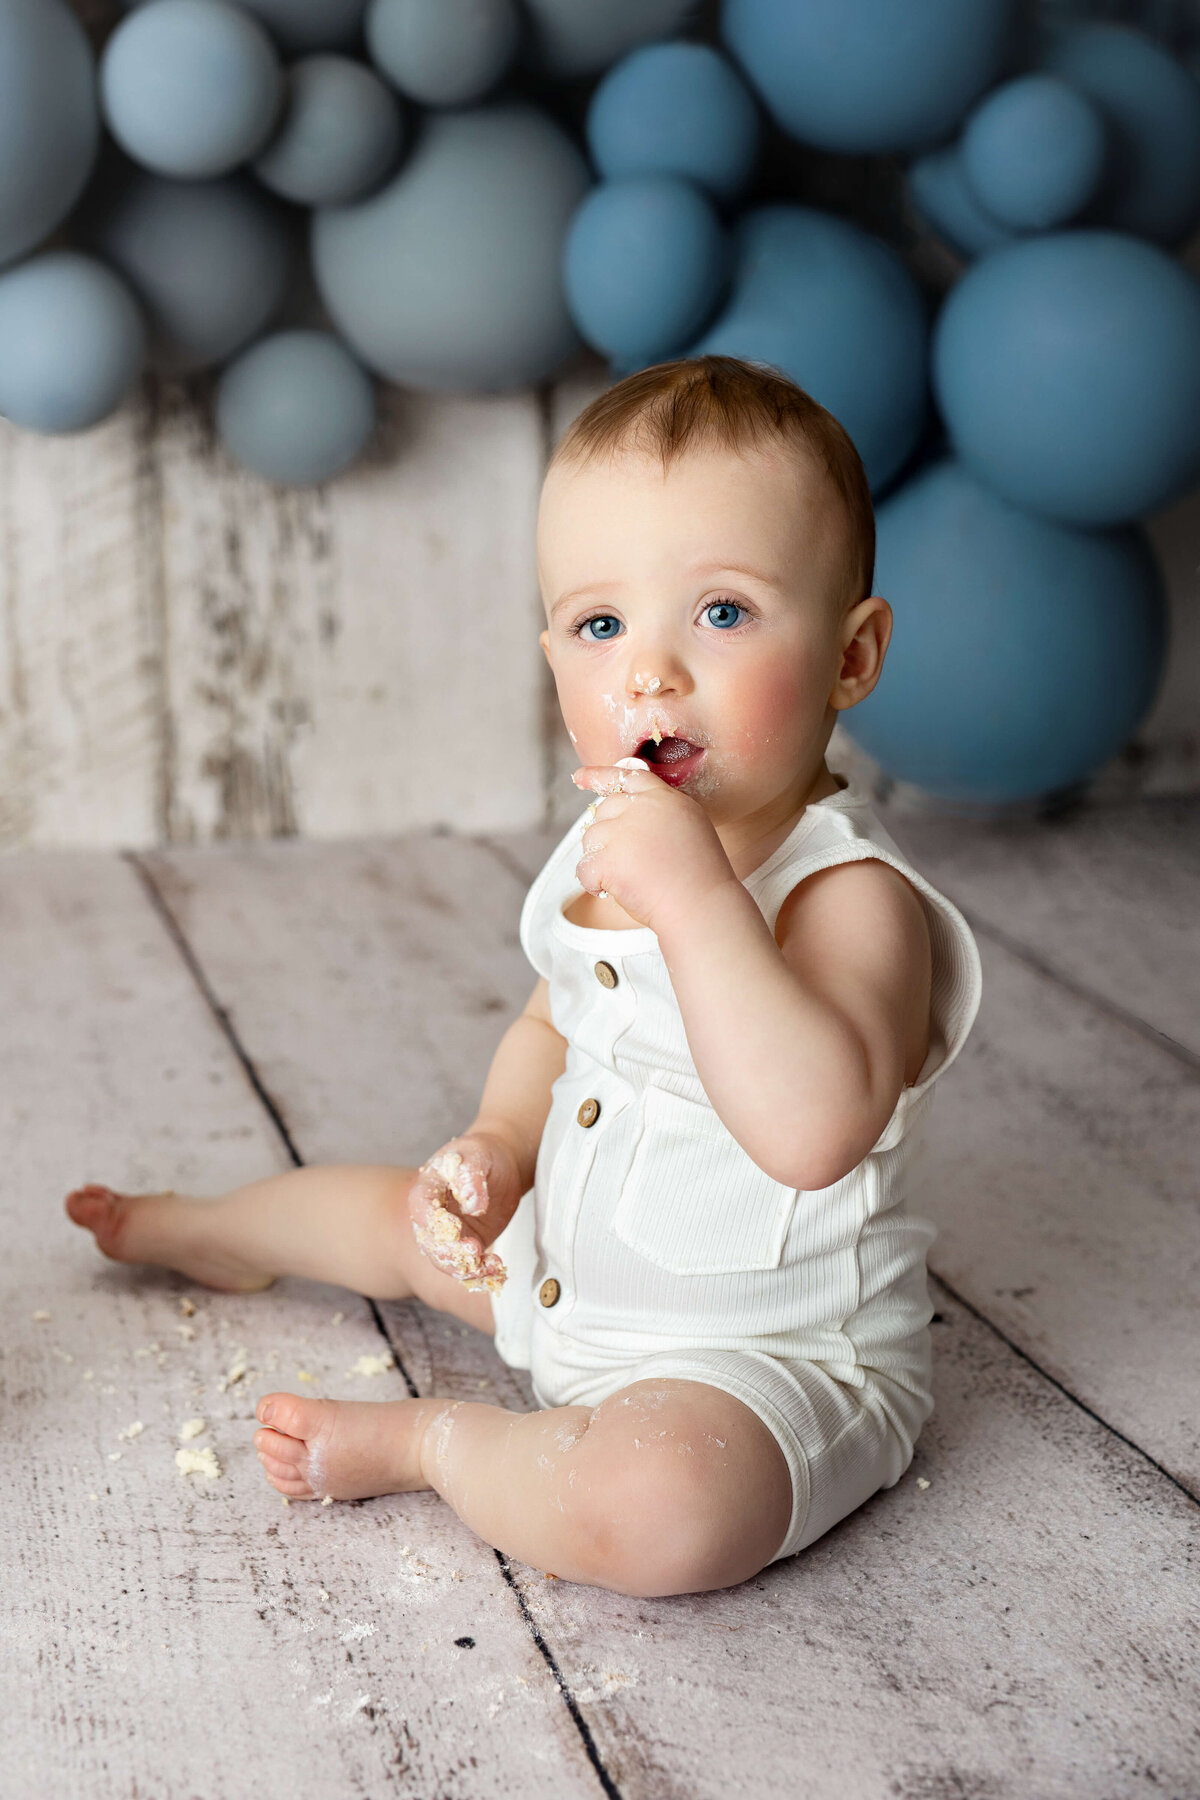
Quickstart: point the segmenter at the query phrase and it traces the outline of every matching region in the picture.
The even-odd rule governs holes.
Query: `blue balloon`
[[[778,124],[794,137],[832,151],[852,153],[907,151],[933,146],[952,132],[975,99],[1003,73],[1012,43],[1017,0],[723,0],[721,34]]]
[[[342,344],[330,334],[316,331],[289,331],[264,339],[245,352],[223,372],[217,391],[216,415],[219,434],[227,449],[243,465],[274,482],[296,485],[312,485],[330,480],[358,459],[375,425],[375,404],[372,383]]]
[[[649,175],[602,183],[590,192],[574,217],[565,244],[564,281],[568,307],[584,339],[624,365],[648,364],[680,351],[709,320],[729,282],[729,243],[709,199],[693,184],[673,176]]]
[[[1092,98],[1108,120],[1112,144],[1112,179],[1096,207],[1096,220],[1172,245],[1180,243],[1200,220],[1200,83],[1164,48],[1139,31],[1123,26],[1102,24],[1067,30],[1049,55],[1046,67]]]
[[[961,144],[957,142],[915,158],[908,171],[907,182],[910,202],[940,237],[969,259],[1010,240],[1013,234],[982,208],[966,179]]]
[[[1049,74],[1033,73],[1004,84],[986,97],[969,117],[962,136],[962,165],[968,184],[983,209],[1014,230],[1045,230],[1065,223],[1081,212],[1097,191],[1105,173],[1108,141],[1105,119],[1095,104],[1065,81]]]
[[[458,106],[477,100],[498,84],[514,58],[520,38],[521,24],[514,0],[372,0],[366,15],[366,42],[376,66],[404,95],[427,106]]]
[[[335,326],[366,365],[388,380],[425,390],[506,390],[545,380],[579,347],[561,285],[563,245],[569,221],[589,183],[586,162],[569,137],[543,112],[521,102],[425,114],[416,144],[397,176],[380,193],[357,205],[318,211],[312,227],[313,266],[319,290]]]
[[[1200,282],[1164,251],[1124,234],[1082,230],[1016,240],[976,262],[947,297],[934,333],[934,387],[952,442],[963,461],[1015,505],[1078,525],[1113,525],[1133,519],[1181,495],[1200,475]]]
[[[289,234],[274,203],[238,176],[215,182],[176,182],[138,173],[120,184],[94,216],[80,223],[90,243],[123,274],[146,311],[152,334],[152,359],[159,368],[185,373],[225,361],[265,328],[284,298],[291,269]]]
[[[88,429],[113,412],[141,371],[146,346],[146,330],[138,307],[125,284],[103,264],[73,251],[59,251],[40,256],[0,275],[0,414],[19,426],[45,433],[67,433]]]
[[[63,0],[0,0],[0,231],[0,266],[30,252],[60,224],[82,191],[95,160],[100,130],[93,59],[84,29]]]
[[[760,131],[757,107],[741,79],[718,51],[699,43],[675,42],[640,48],[622,60],[601,81],[592,98],[586,120],[587,141],[598,170],[609,180],[648,174],[674,175],[690,179],[722,201],[736,198],[748,183],[758,154]]]
[[[398,100],[378,77],[355,59],[323,53],[298,60],[288,71],[286,107],[280,128],[254,166],[255,176],[274,192],[295,203],[313,206],[348,203],[372,191],[392,172],[400,156],[403,126]]]
[[[276,53],[261,24],[225,0],[151,0],[127,16],[108,41],[100,67],[101,95],[106,120],[115,138],[134,160],[159,174],[192,179],[224,175],[262,149],[276,122],[283,94],[282,74]]]
[[[1164,587],[1143,531],[1136,528],[1101,535],[1042,521],[1009,505],[952,460],[923,470],[879,507],[876,588],[894,608],[894,634],[877,688],[841,718],[850,734],[890,775],[950,801],[996,806],[1052,794],[1084,781],[1123,747],[1148,711],[1163,673],[1167,630]]]
[[[883,488],[899,471],[915,447],[927,413],[928,322],[922,293],[903,262],[885,245],[845,220],[803,207],[774,204],[742,215],[734,231],[735,282],[728,306],[689,354],[726,354],[771,365],[789,376],[838,418],[854,440],[874,490]]]

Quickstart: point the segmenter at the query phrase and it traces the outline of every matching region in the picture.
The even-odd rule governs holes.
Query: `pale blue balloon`
[[[695,11],[694,0],[524,0],[523,9],[529,23],[524,59],[540,73],[558,79],[574,79],[597,74],[638,45],[673,36],[687,24]]]
[[[1096,220],[1172,245],[1179,244],[1200,221],[1200,82],[1162,46],[1133,28],[1099,23],[1066,31],[1048,57],[1046,67],[1091,97],[1107,118],[1112,142],[1112,181],[1096,206]]]
[[[1012,48],[1017,0],[724,0],[721,12],[722,37],[779,125],[794,137],[832,151],[855,154],[915,150],[934,146],[955,128],[973,102],[1003,72]]]
[[[371,0],[365,19],[367,46],[378,69],[406,96],[426,106],[457,106],[480,99],[496,86],[510,66],[520,41],[521,21],[514,0]]]
[[[966,257],[974,257],[1011,239],[1013,233],[984,210],[967,181],[963,163],[961,142],[957,141],[914,159],[907,173],[908,192],[912,205],[941,238]]]
[[[977,261],[950,292],[935,328],[933,364],[935,389],[953,445],[968,467],[1016,505],[1078,525],[1112,525],[1129,521],[1178,497],[1200,476],[1200,282],[1164,251],[1139,239],[1113,232],[1077,230],[1015,240]]]
[[[228,451],[243,465],[270,480],[289,485],[313,485],[329,481],[358,459],[376,423],[372,382],[342,344],[330,334],[316,331],[290,331],[271,336],[252,346],[224,371],[217,390],[216,415],[219,434]]]
[[[1010,230],[1046,230],[1063,224],[1075,218],[1094,197],[1105,174],[1108,135],[1103,114],[1087,96],[1056,76],[1035,72],[1001,85],[984,99],[968,118],[962,137],[961,153],[963,173],[977,203]]]
[[[313,267],[321,295],[337,329],[367,366],[388,380],[426,390],[508,390],[547,379],[580,345],[562,293],[561,264],[567,226],[590,181],[585,160],[565,132],[541,111],[522,103],[425,114],[416,143],[399,173],[379,194],[357,205],[317,211],[312,228]]]
[[[314,206],[352,202],[378,187],[397,165],[403,137],[403,123],[398,100],[371,70],[351,58],[321,53],[299,60],[288,69],[285,107],[279,129],[253,167],[255,175],[274,192],[295,203]]]
[[[875,692],[839,717],[852,738],[892,776],[952,802],[993,807],[1055,794],[1084,782],[1125,745],[1149,710],[1163,673],[1167,631],[1163,582],[1141,529],[1094,534],[1037,518],[1010,505],[953,460],[923,469],[878,508],[876,588],[892,605],[895,630]]]
[[[63,220],[82,191],[94,164],[100,130],[93,59],[84,29],[64,0],[0,0],[0,266],[23,256],[45,239]]]
[[[190,179],[224,175],[256,154],[270,136],[280,109],[284,84],[277,54],[261,24],[226,0],[148,0],[119,25],[106,46],[100,69],[101,97],[106,120],[116,140],[134,160],[156,173]]]
[[[724,354],[769,364],[790,377],[837,417],[855,442],[873,489],[880,490],[898,473],[916,446],[926,415],[929,330],[924,300],[912,275],[891,249],[849,222],[808,208],[775,204],[743,214],[734,230],[735,281],[729,304],[689,354]]]
[[[760,129],[757,106],[739,75],[719,52],[702,43],[676,42],[649,46],[632,52],[606,74],[591,99],[586,124],[589,147],[598,171],[609,181],[637,175],[674,175],[689,179],[722,200],[736,199],[750,179],[758,154]]]
[[[240,176],[214,182],[176,182],[138,173],[122,183],[94,216],[82,223],[91,244],[124,275],[146,312],[152,330],[152,358],[158,367],[184,373],[221,363],[242,348],[268,324],[285,297],[291,266],[290,239],[278,206]]]
[[[93,427],[117,407],[140,373],[146,349],[146,331],[140,310],[125,284],[101,262],[73,251],[55,251],[36,258],[0,274],[0,414],[18,426],[45,433],[72,433]]]
[[[654,362],[681,350],[709,320],[729,280],[730,246],[710,200],[693,184],[673,176],[646,175],[601,184],[590,192],[574,216],[565,246],[564,284],[571,313],[584,339],[623,365]]]

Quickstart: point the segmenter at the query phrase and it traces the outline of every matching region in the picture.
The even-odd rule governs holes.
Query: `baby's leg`
[[[275,1393],[259,1402],[256,1446],[270,1481],[287,1496],[348,1498],[433,1487],[485,1541],[522,1561],[563,1578],[645,1597],[732,1586],[761,1570],[781,1546],[792,1513],[791,1479],[783,1453],[761,1419],[739,1400],[702,1382],[669,1379],[637,1382],[594,1407],[572,1406],[516,1415],[488,1405],[439,1399],[376,1403],[340,1403]]]
[[[75,1222],[93,1231],[100,1251],[114,1260],[167,1266],[207,1285],[227,1291],[250,1291],[267,1286],[279,1276],[299,1276],[341,1285],[376,1298],[420,1298],[491,1333],[493,1327],[490,1298],[439,1272],[420,1252],[413,1237],[406,1201],[417,1170],[389,1166],[350,1165],[306,1167],[251,1183],[215,1200],[196,1200],[172,1194],[128,1196],[100,1186],[86,1186],[67,1196],[67,1212]]]

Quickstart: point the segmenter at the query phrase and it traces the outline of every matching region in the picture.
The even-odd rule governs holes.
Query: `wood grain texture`
[[[909,1473],[799,1558],[725,1594],[642,1602],[553,1582],[514,1564],[514,1577],[624,1800],[749,1792],[790,1796],[803,1767],[805,1793],[831,1800],[929,1800],[929,1796],[1123,1796],[1188,1791],[1200,1778],[1200,1750],[1191,1701],[1199,1666],[1187,1575],[1200,1513],[1171,1480],[1048,1381],[986,1324],[933,1283],[939,1311],[936,1408]],[[461,906],[465,847],[445,838],[378,847],[390,875],[364,879],[369,846],[340,850],[327,879],[304,847],[268,847],[242,854],[172,853],[152,865],[211,983],[308,1158],[346,1154],[340,1120],[360,1117],[380,1054],[401,1067],[414,1015],[447,1019],[448,978],[436,955],[405,962],[410,998],[395,997],[395,1023],[379,1005],[380,962],[366,947],[388,938],[406,857],[421,871],[423,907],[447,907],[446,932]],[[417,1385],[528,1406],[523,1377],[500,1364],[487,1340],[412,1303],[387,1308],[389,1328]],[[510,908],[502,962],[515,1004],[527,980],[510,956],[520,882],[479,891],[494,922],[463,942],[495,933]],[[1058,1278],[1085,1296],[1109,1259],[1072,1240]],[[287,982],[259,971],[256,952],[272,928],[296,956]],[[1087,1115],[1060,1108],[1062,1154],[1091,1155]],[[1108,1142],[1146,1130],[1118,1082],[1107,1127]],[[1055,1052],[1076,1054],[1054,1009],[1036,1028],[1033,1059]],[[1119,1355],[1145,1357],[1136,1270],[1134,1296],[1117,1295],[1130,1326]],[[1054,1342],[1073,1379],[1095,1373],[1071,1334],[1073,1315]],[[300,1037],[306,1018],[336,1038],[340,1054],[304,1057]],[[957,1130],[934,1153],[948,1192],[963,1161]],[[495,845],[519,870],[548,841],[545,834]],[[481,1070],[504,1020],[477,1021],[474,1067]],[[1167,1392],[1144,1402],[1137,1441],[1158,1430]],[[374,1154],[396,1132],[390,1105],[363,1154]],[[1114,1157],[1112,1222],[1129,1167]],[[983,1240],[972,1279],[984,1281],[992,1244]],[[303,1061],[322,1072],[292,1086],[292,1070]],[[1014,1138],[1010,1108],[988,1117]],[[987,1091],[970,1090],[973,1111],[992,1107]],[[1123,1388],[1099,1370],[1105,1402]],[[1180,1372],[1174,1403],[1182,1411],[1187,1378]],[[1097,1278],[1098,1308],[1112,1296]]]
[[[5,1794],[154,1795],[156,1800],[298,1796],[590,1796],[600,1791],[578,1732],[493,1555],[428,1494],[331,1507],[284,1505],[262,1476],[252,1446],[255,1397],[311,1373],[314,1391],[356,1397],[404,1396],[400,1374],[369,1380],[347,1373],[359,1355],[383,1348],[365,1302],[316,1284],[285,1284],[255,1297],[216,1296],[164,1273],[108,1265],[61,1211],[61,1195],[85,1177],[131,1187],[213,1191],[286,1165],[279,1137],[132,868],[114,858],[65,855],[7,859],[0,867],[0,1011],[0,1110],[6,1154],[0,1184],[3,1219],[5,1572],[0,1687],[6,1722],[0,1750],[0,1788]],[[180,1423],[201,1415],[224,1472],[217,1481],[182,1477],[173,1465]],[[185,1319],[177,1300],[190,1290],[198,1311]],[[247,1373],[227,1382],[240,1351]]]
[[[1055,974],[1094,993],[1200,1059],[1200,800],[1164,799],[1099,809],[1083,809],[1056,820],[983,826],[973,822],[907,815],[891,824],[894,834],[923,870],[985,929],[1031,954]]]

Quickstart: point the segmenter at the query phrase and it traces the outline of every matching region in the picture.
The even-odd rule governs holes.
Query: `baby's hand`
[[[510,1220],[521,1197],[520,1177],[513,1152],[502,1139],[481,1131],[453,1138],[422,1165],[409,1193],[409,1213],[417,1246],[437,1268],[462,1282],[467,1289],[498,1291],[507,1277],[501,1258],[484,1247],[484,1238],[490,1243]],[[484,1218],[477,1232],[463,1232],[463,1220]]]
[[[708,815],[696,800],[664,782],[636,758],[610,767],[584,767],[573,772],[574,784],[598,793],[582,838],[583,855],[576,868],[577,878],[588,893],[611,895],[631,917],[659,932],[682,917],[713,889],[738,880]]]

